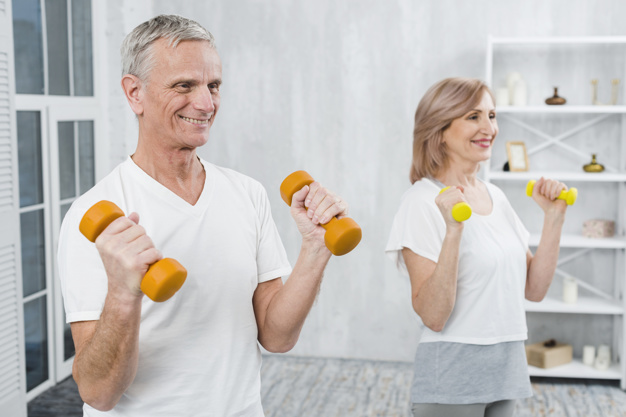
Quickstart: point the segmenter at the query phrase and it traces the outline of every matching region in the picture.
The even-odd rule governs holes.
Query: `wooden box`
[[[584,237],[591,238],[605,238],[614,236],[615,232],[615,223],[614,221],[598,219],[592,219],[584,221],[583,226],[582,233]]]
[[[540,368],[549,368],[568,363],[572,361],[573,355],[573,350],[571,345],[560,343],[553,340],[546,341],[526,346],[526,354],[528,364]]]

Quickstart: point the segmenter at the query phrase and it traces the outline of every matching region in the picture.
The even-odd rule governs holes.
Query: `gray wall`
[[[222,104],[207,146],[198,153],[214,163],[235,169],[261,181],[268,190],[276,221],[291,261],[295,262],[299,246],[299,235],[277,190],[282,179],[293,170],[304,169],[346,199],[351,205],[351,215],[364,229],[364,240],[353,253],[330,261],[320,293],[293,354],[398,360],[412,360],[418,333],[418,321],[410,306],[410,286],[383,253],[390,225],[402,194],[409,186],[408,173],[411,150],[414,111],[421,96],[430,85],[447,76],[484,77],[487,36],[577,36],[626,35],[626,2],[615,0],[445,1],[379,0],[357,1],[214,1],[110,0],[100,7],[100,60],[105,67],[103,85],[106,122],[103,130],[110,141],[112,167],[135,149],[136,123],[119,89],[119,47],[124,35],[141,22],[159,13],[175,13],[196,19],[215,35],[223,64]]]

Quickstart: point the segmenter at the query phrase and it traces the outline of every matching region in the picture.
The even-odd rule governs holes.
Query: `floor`
[[[262,400],[267,417],[410,417],[410,387],[412,371],[409,363],[281,356],[264,356],[262,371]],[[533,379],[534,397],[517,403],[515,417],[545,416],[560,417],[626,417],[626,393],[620,389],[616,382],[579,380]],[[69,378],[60,384],[42,394],[28,404],[28,417],[82,417],[81,404],[73,378]]]

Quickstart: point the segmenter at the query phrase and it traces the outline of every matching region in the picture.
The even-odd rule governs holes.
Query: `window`
[[[98,110],[94,85],[94,67],[91,0],[12,0],[17,125],[22,277],[27,399],[32,398],[69,375],[74,354],[74,347],[69,326],[65,321],[56,268],[56,246],[62,218],[76,198],[93,186],[96,180],[96,136],[98,121]]]

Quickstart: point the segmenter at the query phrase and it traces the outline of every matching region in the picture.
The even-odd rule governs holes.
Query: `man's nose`
[[[211,113],[215,111],[215,107],[214,98],[210,90],[207,85],[207,87],[199,88],[198,93],[194,99],[194,103],[193,104],[195,109],[205,113]]]

